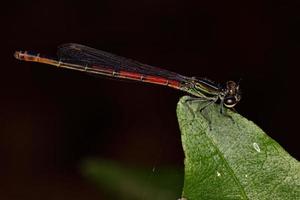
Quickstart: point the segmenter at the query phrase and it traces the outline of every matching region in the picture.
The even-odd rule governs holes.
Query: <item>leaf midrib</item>
[[[207,134],[205,135],[209,138],[208,139],[212,145],[213,145],[221,159],[225,164],[226,167],[233,178],[236,184],[238,185],[241,192],[245,199],[249,200],[248,196],[246,194],[245,189],[244,191],[243,187],[237,177],[234,172],[231,168],[229,164],[220,151],[218,147],[213,140],[212,137],[211,137]],[[207,132],[210,130],[205,131]]]

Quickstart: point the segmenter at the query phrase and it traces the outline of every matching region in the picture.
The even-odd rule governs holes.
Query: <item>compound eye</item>
[[[229,108],[230,108],[234,107],[237,103],[236,98],[234,97],[225,97],[224,101],[224,105]]]

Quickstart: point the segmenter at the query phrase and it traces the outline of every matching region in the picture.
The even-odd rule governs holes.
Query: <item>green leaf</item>
[[[272,200],[293,200],[300,199],[300,165],[298,161],[290,156],[279,144],[264,133],[257,125],[238,114],[229,110],[225,109],[226,115],[220,114],[220,106],[216,104],[212,104],[206,107],[201,111],[199,110],[207,104],[207,102],[191,101],[190,97],[185,96],[178,102],[177,112],[181,133],[183,147],[185,154],[185,170],[184,187],[182,196],[188,200],[215,200],[230,200],[249,199],[261,200],[265,199]]]
[[[173,200],[178,198],[182,190],[183,171],[176,168],[168,167],[160,167],[155,170],[137,167],[128,166],[105,160],[99,160],[89,159],[84,162],[81,168],[83,175],[98,185],[100,189],[113,199],[126,200],[141,200],[139,199],[148,200]]]

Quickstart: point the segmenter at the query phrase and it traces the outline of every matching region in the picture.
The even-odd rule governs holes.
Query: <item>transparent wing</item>
[[[167,70],[152,66],[141,63],[137,61],[119,56],[103,51],[99,50],[79,44],[72,43],[68,43],[59,46],[57,52],[58,57],[63,61],[67,61],[73,63],[95,65],[99,67],[110,69],[114,69],[115,71],[124,70],[124,71],[140,73],[146,75],[150,75],[157,76],[179,81],[184,82],[189,78]]]

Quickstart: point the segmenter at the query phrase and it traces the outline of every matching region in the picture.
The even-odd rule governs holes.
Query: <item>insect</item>
[[[129,59],[79,44],[72,43],[68,43],[59,46],[57,52],[57,58],[53,58],[36,53],[31,53],[27,51],[16,51],[14,55],[19,60],[35,62],[53,65],[58,67],[81,71],[91,74],[106,76],[118,79],[126,79],[138,81],[167,86],[176,89],[183,91],[195,97],[195,99],[207,100],[209,102],[220,102],[221,108],[221,112],[223,112],[223,107],[232,108],[240,101],[241,97],[239,86],[240,85],[233,81],[228,81],[222,85],[213,83],[207,79],[203,78],[188,77],[167,70],[141,63],[137,61]]]

